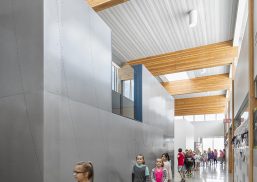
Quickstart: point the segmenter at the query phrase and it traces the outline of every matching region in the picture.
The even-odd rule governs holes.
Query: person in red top
[[[179,148],[178,151],[177,160],[178,158],[178,171],[181,177],[181,182],[185,182],[185,178],[184,167],[185,156],[184,153],[183,153],[181,148]]]

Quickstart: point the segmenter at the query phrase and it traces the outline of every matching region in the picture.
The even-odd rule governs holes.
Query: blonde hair
[[[83,169],[85,173],[88,173],[88,179],[89,179],[93,182],[94,176],[93,164],[90,162],[85,162],[81,161],[83,162],[79,162],[75,165],[79,165],[82,166]]]

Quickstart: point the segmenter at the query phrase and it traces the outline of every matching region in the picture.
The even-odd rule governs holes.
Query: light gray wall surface
[[[248,79],[249,73],[249,58],[248,37],[248,22],[245,31],[239,58],[238,61],[238,63],[235,75],[234,86],[234,102],[235,116],[236,116],[247,94],[249,90],[249,83]]]
[[[174,153],[175,151],[174,159],[175,163],[174,166],[177,166],[177,157],[178,149],[181,148],[182,148],[183,151],[185,151],[185,149],[193,149],[192,146],[194,146],[194,142],[193,140],[187,141],[187,139],[194,138],[194,134],[195,134],[194,130],[194,126],[189,121],[185,120],[175,120],[175,126],[174,135],[175,133],[174,140],[175,138],[174,145]],[[174,172],[176,172],[178,176],[178,174],[177,170]],[[191,143],[188,142],[192,141],[191,142]]]
[[[0,181],[6,181],[10,182],[21,181],[29,181],[43,182],[43,0],[2,0],[0,3],[0,90],[0,159]]]
[[[65,96],[73,100],[85,103],[107,111],[111,112],[111,94],[111,48],[111,31],[94,11],[82,0],[77,0],[73,1],[69,0],[58,0],[60,1],[45,0],[44,7],[44,37],[45,35],[44,45],[45,53],[44,51],[45,62],[44,66],[45,78],[45,90],[54,94]]]
[[[45,48],[44,77],[45,81],[44,102],[44,182],[53,182],[73,181],[72,171],[75,163],[79,161],[92,161],[95,168],[95,182],[127,182],[131,181],[131,171],[137,154],[141,153],[145,155],[146,162],[151,169],[154,165],[154,160],[167,150],[165,137],[167,133],[173,136],[172,125],[170,118],[165,120],[165,114],[162,115],[162,120],[156,120],[156,118],[146,118],[144,124],[124,117],[122,117],[111,113],[111,31],[92,9],[88,7],[84,1],[80,0],[61,0],[57,1],[45,0]],[[167,99],[163,92],[158,95],[160,100]],[[146,86],[151,89],[150,92],[161,85]],[[170,110],[171,117],[174,111]],[[157,124],[162,121],[167,121],[161,124]],[[151,99],[152,94],[147,98]]]
[[[145,155],[147,163],[151,169],[154,164],[154,159],[166,150],[163,147],[164,143],[163,130],[159,129],[155,127],[131,120],[82,103],[71,100],[65,97],[56,95],[49,93],[45,93],[45,150],[45,182],[51,182],[72,181],[72,169],[75,162],[84,160],[93,162],[95,167],[95,181],[108,181],[110,182],[131,181],[131,173],[133,162],[137,154],[141,153]]]
[[[169,137],[174,138],[174,132],[170,132],[175,130],[174,129],[174,98],[169,94],[152,74],[143,66],[142,71],[142,93],[143,97],[142,101],[143,113],[143,122],[149,124],[156,126],[156,127],[165,128],[166,130],[165,132],[168,138]]]

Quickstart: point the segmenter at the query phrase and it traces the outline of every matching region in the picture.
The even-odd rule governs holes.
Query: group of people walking
[[[145,164],[144,156],[141,154],[137,155],[136,158],[136,163],[133,167],[132,174],[132,182],[150,182],[148,181],[155,182],[171,182],[172,176],[171,168],[171,164],[170,159],[168,153],[164,153],[161,157],[156,159],[155,163],[155,167],[151,170],[151,174],[149,171],[149,168]]]
[[[178,150],[177,160],[178,158],[178,171],[181,177],[181,181],[183,182],[185,181],[185,177],[191,177],[192,175],[192,171],[196,171],[199,170],[201,162],[203,163],[203,166],[207,166],[208,164],[211,165],[217,164],[218,159],[219,159],[221,164],[223,164],[225,161],[225,150],[220,150],[218,156],[218,151],[215,149],[212,151],[209,147],[208,152],[204,151],[201,155],[201,152],[199,151],[185,150],[185,152],[184,153],[180,147]]]
[[[207,166],[209,162],[209,166],[210,165],[218,164],[217,163],[219,159],[221,165],[222,164],[225,162],[225,149],[221,150],[219,150],[219,155],[218,152],[216,149],[212,150],[209,147],[208,151],[204,151],[202,155],[201,159],[203,163],[203,166]]]
[[[185,182],[185,177],[192,177],[192,171],[196,171],[199,170],[200,164],[202,162],[203,166],[212,165],[216,165],[219,158],[221,164],[225,163],[225,150],[220,150],[219,152],[215,149],[212,151],[209,147],[208,152],[204,151],[201,155],[200,151],[185,150],[184,153],[180,147],[177,154],[178,166],[178,171],[181,177],[181,182]],[[171,162],[168,153],[165,153],[161,155],[161,157],[156,159],[155,163],[155,167],[150,172],[148,167],[145,163],[144,155],[140,154],[136,156],[136,163],[133,167],[132,172],[132,182],[171,182],[172,178]],[[93,182],[94,175],[93,164],[90,162],[80,162],[75,165],[74,169],[73,174],[77,182]]]

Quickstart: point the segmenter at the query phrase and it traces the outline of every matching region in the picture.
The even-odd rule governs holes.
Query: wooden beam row
[[[112,7],[125,2],[129,0],[87,0],[88,3],[96,12],[101,11],[108,8]]]
[[[193,78],[194,79],[183,80],[168,82],[163,82],[162,84],[167,91],[172,95],[195,93],[211,91],[223,90],[230,89],[231,87],[231,79],[229,78],[229,74],[221,74],[217,75],[208,76]]]
[[[134,77],[134,70],[130,65],[126,64],[125,65],[121,67],[118,71],[118,76],[120,80],[132,80]]]
[[[232,64],[233,60],[237,55],[238,48],[232,46],[232,41],[223,42],[204,46],[203,46],[169,53],[140,59],[134,60],[127,62],[131,65],[144,64],[147,69],[155,76],[173,73],[194,70],[218,66],[227,65]]]
[[[192,115],[211,114],[224,113],[226,104],[226,99],[225,95],[219,95],[217,96],[195,97],[195,98],[176,99],[175,102],[175,115],[178,116]]]

